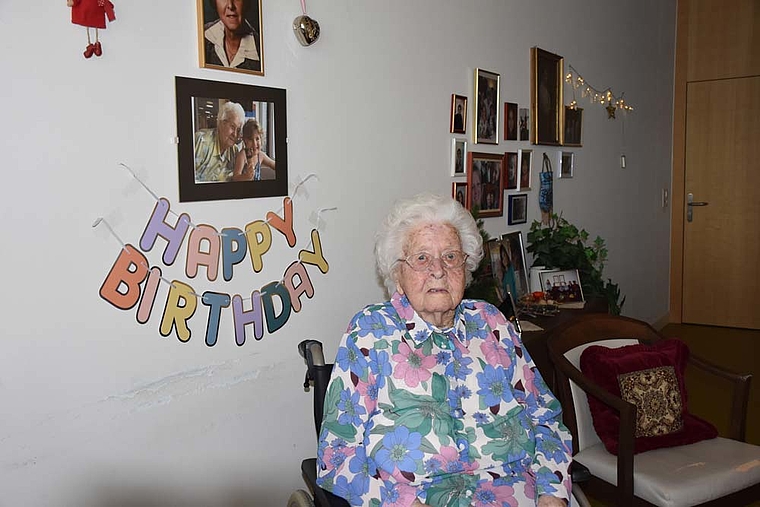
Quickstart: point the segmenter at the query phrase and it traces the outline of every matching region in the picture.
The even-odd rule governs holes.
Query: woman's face
[[[243,13],[245,4],[245,0],[215,0],[218,15],[227,30],[235,32],[239,29],[243,21]]]
[[[396,274],[396,283],[398,292],[406,295],[412,307],[426,321],[440,327],[452,326],[455,309],[462,299],[465,285],[465,265],[453,269],[444,267],[440,259],[443,253],[453,251],[461,251],[461,243],[458,233],[452,226],[445,224],[425,224],[417,227],[409,232],[404,253],[405,257],[423,252],[430,254],[434,258],[430,267],[423,271],[415,271],[404,261],[399,262]]]

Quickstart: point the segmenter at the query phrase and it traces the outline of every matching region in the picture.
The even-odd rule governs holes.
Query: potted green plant
[[[534,261],[533,265],[537,265],[561,269],[578,269],[583,291],[586,297],[601,297],[607,300],[610,314],[620,315],[626,297],[621,297],[619,286],[610,279],[604,280],[603,270],[607,257],[607,248],[604,240],[598,236],[590,244],[588,232],[573,225],[560,215],[552,214],[547,225],[534,220],[527,235],[527,251],[533,254]]]

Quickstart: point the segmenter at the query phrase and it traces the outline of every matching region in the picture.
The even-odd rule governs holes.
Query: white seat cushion
[[[634,495],[660,507],[688,507],[718,498],[760,482],[760,447],[719,437],[688,445],[654,450],[634,455]],[[587,467],[593,475],[612,484],[617,485],[617,457],[609,453],[601,443],[584,449],[573,458]]]

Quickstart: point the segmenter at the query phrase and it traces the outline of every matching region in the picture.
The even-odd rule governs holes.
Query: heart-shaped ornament
[[[316,42],[320,34],[320,27],[317,21],[304,14],[295,18],[293,24],[293,29],[296,37],[300,44],[304,46],[309,46]]]

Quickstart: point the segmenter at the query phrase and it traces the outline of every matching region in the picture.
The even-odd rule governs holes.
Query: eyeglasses
[[[443,252],[440,257],[436,257],[426,252],[420,252],[398,260],[406,262],[414,271],[424,271],[429,269],[432,265],[435,259],[439,259],[444,267],[448,269],[455,269],[464,265],[468,255],[458,250]]]

